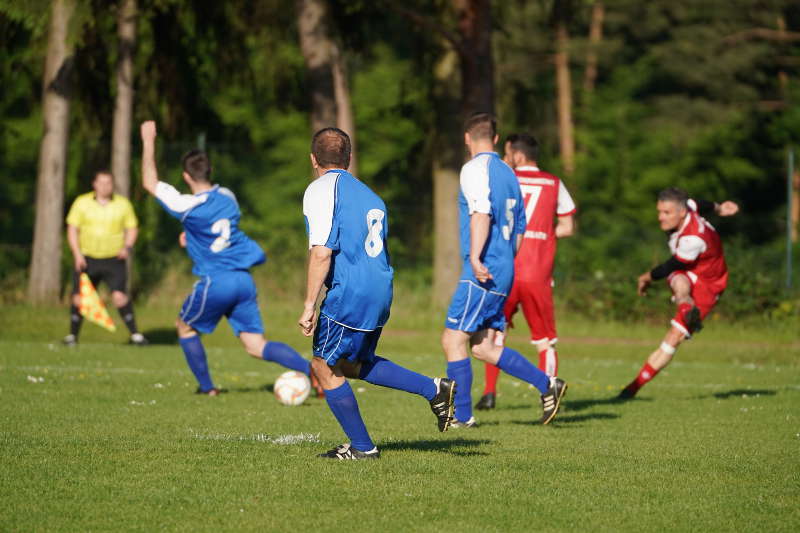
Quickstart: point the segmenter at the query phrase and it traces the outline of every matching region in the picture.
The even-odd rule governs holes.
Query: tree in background
[[[356,142],[356,131],[351,102],[349,85],[343,50],[334,37],[336,31],[334,18],[327,0],[296,0],[297,24],[300,44],[307,69],[308,88],[311,102],[311,121],[312,131],[335,125],[350,135],[352,152],[349,170],[354,174],[358,173]]]
[[[54,0],[52,6],[46,59],[42,87],[42,102],[44,125],[40,148],[37,181],[36,208],[36,218],[28,288],[29,301],[40,303],[56,303],[60,294],[64,191],[64,178],[67,162],[66,157],[69,129],[70,83],[73,63],[72,50],[69,40],[68,29],[75,6],[73,0]]]
[[[132,118],[134,101],[134,71],[133,67],[136,42],[136,28],[137,6],[136,0],[120,0],[118,7],[117,20],[118,52],[116,74],[116,96],[114,110],[112,130],[112,138],[111,169],[115,179],[116,192],[129,198],[130,192],[131,145]]]

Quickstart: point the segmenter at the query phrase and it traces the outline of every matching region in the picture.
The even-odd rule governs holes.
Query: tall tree
[[[57,302],[60,290],[60,262],[62,249],[64,185],[69,124],[70,80],[73,61],[72,49],[68,36],[68,27],[75,8],[74,0],[53,0],[48,38],[48,43],[42,87],[42,102],[44,122],[38,166],[35,227],[28,291],[29,301],[40,303]]]
[[[586,94],[594,91],[597,75],[598,49],[602,40],[603,28],[603,21],[605,13],[604,4],[602,0],[595,0],[592,5],[590,25],[589,40],[587,49],[583,88]]]
[[[556,73],[557,101],[557,110],[558,114],[560,151],[565,174],[570,175],[574,172],[574,155],[575,151],[574,126],[572,115],[572,97],[571,76],[569,62],[569,44],[568,21],[571,14],[572,5],[570,0],[554,0],[553,9],[553,21],[555,29],[556,45],[556,52],[554,57]]]
[[[344,56],[341,47],[333,36],[335,32],[331,27],[334,23],[327,0],[296,0],[297,23],[301,49],[307,67],[308,87],[311,97],[311,124],[313,132],[334,124],[349,134],[352,143],[351,172],[357,173],[357,156],[355,144],[356,134]]]
[[[137,6],[136,0],[121,0],[118,7],[117,22],[118,48],[118,55],[116,73],[116,97],[113,120],[112,139],[111,169],[115,179],[116,192],[126,197],[130,196],[130,171],[132,116],[134,95],[133,82],[134,75],[133,64],[136,41],[136,28]]]

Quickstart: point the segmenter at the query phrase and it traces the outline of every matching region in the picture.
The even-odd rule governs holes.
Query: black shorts
[[[111,291],[118,291],[126,293],[127,275],[126,261],[115,257],[102,259],[86,257],[87,268],[86,271],[93,285],[97,288],[100,281],[104,281]],[[79,280],[80,272],[73,271],[73,288],[72,295],[79,294]]]

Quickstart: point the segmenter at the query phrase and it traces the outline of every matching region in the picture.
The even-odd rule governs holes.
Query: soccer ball
[[[288,406],[296,406],[301,404],[306,400],[309,395],[311,387],[310,380],[305,374],[295,371],[287,371],[279,376],[274,385],[274,393],[279,402]]]

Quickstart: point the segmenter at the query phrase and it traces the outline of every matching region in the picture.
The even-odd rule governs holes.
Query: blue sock
[[[351,446],[360,451],[366,452],[372,450],[375,446],[368,433],[359,411],[358,404],[351,387],[346,380],[343,385],[334,389],[326,390],[325,398],[330,408],[333,413],[351,442]]]
[[[454,401],[455,407],[455,418],[460,421],[466,422],[473,416],[472,409],[471,389],[473,377],[470,358],[462,360],[447,363],[447,376],[457,383]]]
[[[187,363],[199,383],[201,391],[207,391],[214,388],[208,368],[207,360],[205,351],[199,335],[186,338],[180,338],[179,342],[184,352]]]
[[[373,384],[420,395],[430,401],[435,397],[437,389],[433,379],[402,367],[386,359],[376,356],[372,362],[362,364],[359,378]]]
[[[497,363],[498,367],[505,372],[519,379],[535,386],[542,394],[546,393],[549,387],[549,377],[542,371],[534,365],[518,352],[505,346]]]
[[[306,360],[296,351],[285,343],[271,341],[266,343],[262,351],[262,360],[267,361],[274,362],[287,368],[301,372],[310,376],[310,361]]]

